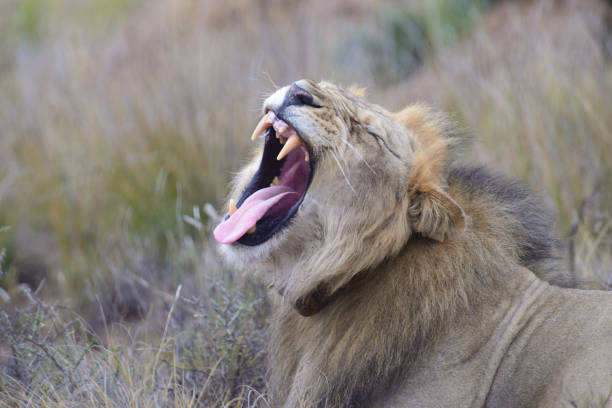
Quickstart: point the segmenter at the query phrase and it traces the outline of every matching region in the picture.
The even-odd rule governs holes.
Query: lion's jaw
[[[272,271],[275,287],[288,295],[292,301],[323,282],[330,284],[329,291],[333,292],[360,271],[373,266],[400,249],[410,236],[411,230],[407,215],[406,184],[399,181],[407,180],[414,146],[411,133],[391,119],[382,108],[369,104],[354,94],[330,84],[301,80],[292,85],[279,89],[264,102],[264,114],[271,112],[296,131],[308,151],[313,176],[299,208],[286,225],[263,242],[252,246],[236,243],[221,245],[223,254],[232,265],[251,270]],[[238,198],[247,187],[262,159],[257,158],[240,172],[231,197]],[[287,103],[296,86],[313,97],[307,103]],[[352,248],[352,253],[347,253],[346,248]]]

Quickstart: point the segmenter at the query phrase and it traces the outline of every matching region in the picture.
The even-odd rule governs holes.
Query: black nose
[[[303,105],[314,106],[313,100],[313,96],[305,90],[295,84],[292,84],[283,101],[283,105],[287,106],[294,105]]]

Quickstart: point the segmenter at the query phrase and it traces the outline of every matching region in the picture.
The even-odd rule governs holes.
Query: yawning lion
[[[270,389],[276,406],[481,407],[553,407],[612,406],[612,292],[565,289],[546,283],[559,271],[557,245],[548,219],[528,190],[483,168],[462,165],[462,152],[467,140],[442,116],[416,104],[394,114],[367,102],[357,93],[330,84],[302,80],[278,90],[264,102],[264,114],[253,135],[263,146],[259,156],[236,177],[227,215],[214,234],[228,260],[244,269],[267,271],[276,299],[270,350]]]

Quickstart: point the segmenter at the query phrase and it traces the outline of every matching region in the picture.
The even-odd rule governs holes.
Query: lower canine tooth
[[[280,182],[278,177],[274,177],[274,178],[270,185],[273,186],[275,186],[279,184]]]
[[[232,199],[230,199],[229,206],[229,212],[230,216],[234,214],[237,210],[237,207],[235,201]]]
[[[247,232],[247,234],[253,234],[256,230],[256,226],[254,226],[250,228]]]

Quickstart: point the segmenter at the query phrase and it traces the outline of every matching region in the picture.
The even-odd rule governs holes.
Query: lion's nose
[[[305,90],[294,83],[292,84],[285,97],[284,106],[296,105],[298,106],[303,105],[314,106],[313,100],[313,96]]]

